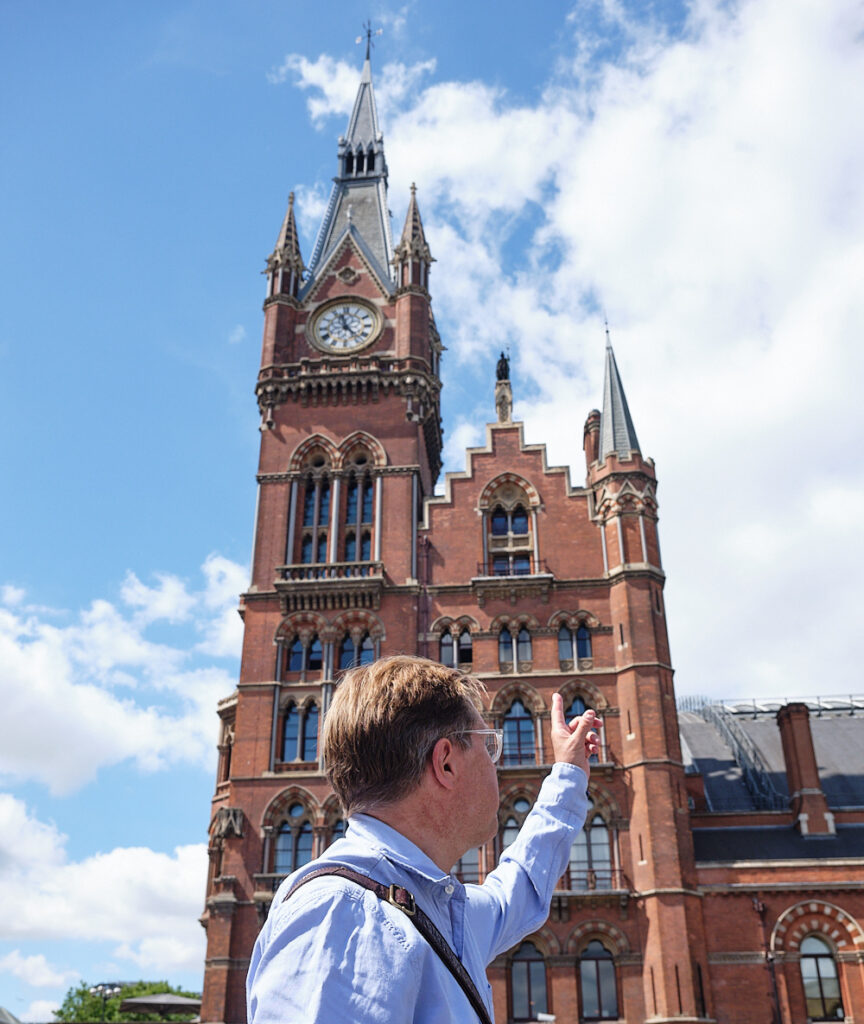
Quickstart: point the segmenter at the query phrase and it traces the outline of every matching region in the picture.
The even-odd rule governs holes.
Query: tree
[[[190,1021],[197,1015],[192,1012],[162,1016],[155,1014],[139,1014],[120,1012],[119,1008],[122,1001],[127,998],[163,993],[200,999],[200,993],[190,992],[170,985],[165,981],[140,981],[136,982],[117,982],[121,987],[120,993],[107,999],[104,1008],[104,1018],[105,1022]],[[99,1022],[103,1020],[103,1003],[101,995],[90,993],[91,983],[83,981],[69,989],[59,1009],[53,1013],[57,1022]]]

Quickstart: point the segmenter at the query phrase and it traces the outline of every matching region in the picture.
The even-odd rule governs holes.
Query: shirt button
[[[451,883],[446,885],[444,890],[447,895],[451,895],[454,891],[455,886]]]

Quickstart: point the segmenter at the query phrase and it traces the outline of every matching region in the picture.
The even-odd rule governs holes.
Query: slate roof
[[[864,808],[864,713],[850,700],[846,710],[811,710],[810,725],[821,783],[829,808]],[[746,784],[741,762],[716,724],[695,711],[680,710],[678,716],[684,761],[689,770],[702,772],[708,809],[716,811],[759,810],[758,801]],[[740,713],[729,714],[734,726],[757,751],[768,783],[781,798],[788,801],[788,789],[780,733],[773,710],[748,713],[742,704]]]
[[[828,859],[864,858],[864,825],[838,825],[835,837],[804,837],[795,829],[787,826],[754,828],[697,828],[692,831],[696,862],[726,861]]]
[[[385,288],[393,287],[390,263],[393,247],[387,202],[387,171],[382,135],[379,129],[369,59],[364,64],[355,103],[345,136],[339,139],[339,173],[335,178],[327,209],[318,234],[309,266],[310,278],[304,289],[304,295],[313,288],[318,275],[349,233],[362,240],[362,250]],[[344,173],[343,155],[359,151],[374,153],[375,165],[373,171],[354,174]]]
[[[623,386],[607,331],[607,339],[602,412],[601,413],[599,455],[600,461],[604,461],[610,453],[615,452],[627,458],[631,451],[639,451],[639,444],[628,406]]]

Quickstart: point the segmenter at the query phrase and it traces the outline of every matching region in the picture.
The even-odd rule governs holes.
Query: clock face
[[[328,306],[314,317],[312,329],[314,339],[320,347],[336,352],[345,352],[354,350],[367,344],[377,332],[378,320],[376,312],[366,304],[356,301],[344,301]]]

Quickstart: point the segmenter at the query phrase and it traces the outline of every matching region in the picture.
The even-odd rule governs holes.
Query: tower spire
[[[603,462],[610,453],[616,453],[621,457],[629,458],[631,452],[640,450],[638,441],[612,347],[607,322],[606,327],[606,354],[602,411],[600,421],[600,434],[599,457]]]
[[[389,292],[392,287],[389,265],[393,248],[387,204],[387,170],[382,133],[379,126],[372,79],[368,47],[353,108],[345,134],[338,141],[338,169],[325,216],[320,228],[309,266],[310,276],[309,288],[313,287],[319,273],[347,234],[351,235],[378,277],[383,288]],[[371,43],[371,35],[367,35],[367,44]]]
[[[268,258],[265,272],[268,276],[268,296],[285,293],[296,297],[301,283],[304,266],[300,250],[298,234],[294,214],[294,191],[289,194],[288,206],[273,253]]]

